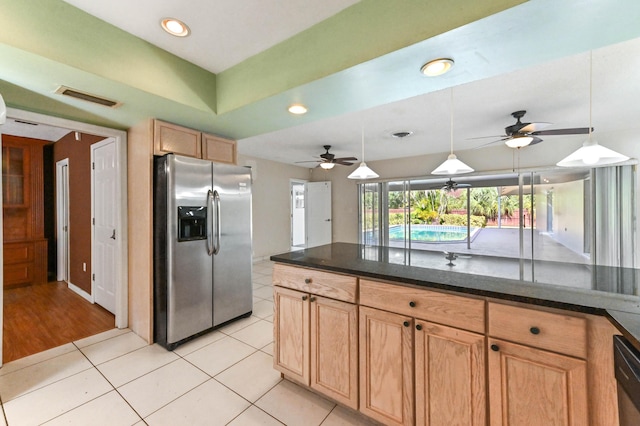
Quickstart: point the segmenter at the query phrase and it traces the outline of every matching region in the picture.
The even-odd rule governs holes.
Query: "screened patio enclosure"
[[[448,178],[417,178],[359,183],[359,242],[364,245],[377,245],[454,253],[459,256],[480,255],[514,258],[530,261],[544,261],[613,266],[635,267],[634,255],[635,241],[635,167],[630,165],[589,169],[565,169],[557,168],[516,173],[502,173],[453,177],[457,187],[444,189]]]

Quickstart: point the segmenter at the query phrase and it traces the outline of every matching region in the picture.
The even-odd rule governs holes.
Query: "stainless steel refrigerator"
[[[237,318],[249,316],[252,311],[252,284],[251,280],[252,260],[251,229],[251,179],[250,168],[213,163],[209,161],[169,154],[154,159],[154,340],[170,350],[190,339]]]

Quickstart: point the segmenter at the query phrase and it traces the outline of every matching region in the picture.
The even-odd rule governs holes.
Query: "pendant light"
[[[6,122],[6,118],[7,110],[6,105],[3,98],[1,94],[0,95],[0,125],[4,124]]]
[[[473,169],[461,161],[457,159],[456,155],[453,152],[453,89],[451,89],[451,99],[450,106],[451,110],[450,119],[450,154],[447,159],[438,167],[432,171],[432,175],[452,175],[469,173],[475,171]]]
[[[598,144],[596,140],[592,137],[592,52],[590,52],[589,87],[589,131],[588,138],[579,149],[574,152],[556,164],[557,166],[566,167],[590,167],[606,165],[622,162],[630,158]]]
[[[362,161],[357,169],[352,172],[348,177],[350,179],[369,179],[378,178],[379,175],[369,168],[366,164],[364,160],[364,128],[362,128]]]

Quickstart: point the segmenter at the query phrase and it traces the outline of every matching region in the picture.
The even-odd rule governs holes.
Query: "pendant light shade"
[[[625,161],[629,159],[629,157],[598,144],[596,140],[590,137],[588,140],[583,143],[583,146],[556,164],[559,166],[564,167],[591,167],[612,164]]]
[[[450,145],[451,151],[446,161],[434,170],[432,172],[433,175],[451,175],[469,173],[475,171],[473,169],[461,161],[457,159],[456,155],[453,152],[453,89],[451,89],[451,107],[450,122]]]
[[[625,161],[629,159],[629,157],[598,144],[596,140],[592,138],[592,52],[590,52],[589,89],[589,133],[588,138],[579,149],[574,152],[556,164],[557,166],[564,167],[592,167],[613,164]]]
[[[348,177],[350,179],[369,179],[378,178],[379,175],[369,168],[364,161],[364,129],[362,129],[362,161],[357,169],[352,172]]]

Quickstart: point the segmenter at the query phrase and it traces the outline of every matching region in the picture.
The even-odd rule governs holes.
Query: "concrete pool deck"
[[[519,228],[482,228],[472,240],[470,249],[467,248],[467,242],[443,243],[426,243],[412,242],[411,248],[435,251],[444,251],[457,253],[516,258],[520,258]],[[561,262],[585,264],[590,263],[589,258],[582,254],[573,251],[553,239],[550,235],[533,230],[533,248],[536,260],[543,260]],[[524,258],[531,259],[532,245],[531,229],[527,228],[524,231]],[[404,243],[390,242],[389,247],[405,247]]]

